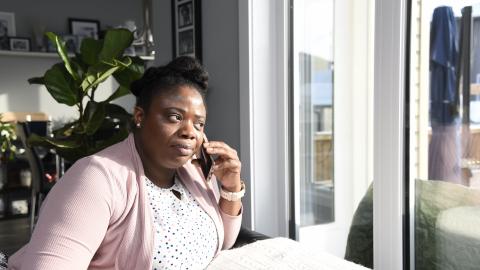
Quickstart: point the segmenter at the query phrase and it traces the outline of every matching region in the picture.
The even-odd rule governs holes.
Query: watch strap
[[[244,197],[245,193],[245,185],[244,181],[241,181],[241,190],[237,192],[232,192],[224,190],[223,187],[221,188],[220,192],[220,196],[226,200],[229,201],[239,201]]]

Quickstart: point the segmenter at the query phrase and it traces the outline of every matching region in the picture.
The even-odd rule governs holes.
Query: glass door
[[[372,25],[368,15],[371,1],[367,0],[353,3],[345,0],[292,0],[293,13],[292,20],[292,41],[291,62],[292,72],[291,107],[294,172],[294,238],[316,249],[332,253],[340,257],[344,257],[353,214],[364,196],[371,181],[369,160],[372,153],[369,140],[372,92],[369,87],[370,65],[369,29]],[[355,25],[352,21],[352,13],[359,20]]]
[[[411,77],[418,78],[418,87],[411,88],[411,102],[410,113],[414,116],[411,125],[417,131],[410,134],[410,185],[414,191],[411,231],[413,238],[411,245],[412,263],[413,269],[478,269],[480,262],[480,29],[480,1],[442,1],[422,0],[418,21],[418,33],[412,33],[412,39],[419,37],[418,51],[412,50],[418,56],[412,58],[417,68],[411,67]]]
[[[296,50],[295,59],[298,79],[296,85],[299,101],[298,107],[299,113],[298,125],[299,129],[299,136],[300,192],[300,227],[330,223],[335,220],[334,207],[335,185],[333,171],[333,71],[334,66],[333,51],[333,24],[334,0],[305,0],[303,1],[295,1],[295,8],[299,19],[294,21],[295,25],[295,45]],[[317,16],[320,9],[325,16]]]

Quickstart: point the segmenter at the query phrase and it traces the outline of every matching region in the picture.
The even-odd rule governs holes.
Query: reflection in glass
[[[415,244],[415,269],[478,269],[480,262],[480,188],[480,115],[480,74],[480,34],[480,5],[468,6],[459,1],[452,2],[452,6],[438,6],[431,9],[429,45],[429,100],[419,100],[422,104],[429,103],[429,126],[419,126],[420,129],[428,130],[428,145],[417,145],[418,148],[428,147],[428,164],[419,160],[418,166],[428,168],[428,180],[415,180]]]
[[[334,222],[334,189],[333,166],[333,75],[333,0],[307,0],[295,2],[297,10],[301,9],[302,18],[295,18],[294,40],[297,47],[298,70],[295,70],[299,78],[298,83],[294,91],[298,91],[299,95],[300,158],[300,226],[306,226]],[[322,10],[322,16],[318,16],[318,10]]]

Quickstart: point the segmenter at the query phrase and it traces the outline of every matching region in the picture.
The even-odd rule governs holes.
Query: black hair
[[[140,79],[133,82],[130,87],[131,92],[136,96],[136,105],[148,112],[152,99],[157,95],[174,89],[181,86],[190,86],[197,90],[201,95],[205,104],[205,97],[208,87],[208,73],[203,67],[197,59],[186,56],[182,56],[173,60],[165,66],[153,67],[148,68]]]

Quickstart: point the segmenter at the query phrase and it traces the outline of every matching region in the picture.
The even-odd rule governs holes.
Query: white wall
[[[63,118],[70,118],[74,115],[75,111],[66,105],[57,104],[55,100],[51,97],[43,86],[35,85],[29,85],[28,78],[38,76],[42,76],[49,67],[60,60],[56,58],[27,57],[17,56],[0,56],[0,112],[7,111],[14,111],[33,112],[42,111],[52,116],[56,120]]]

